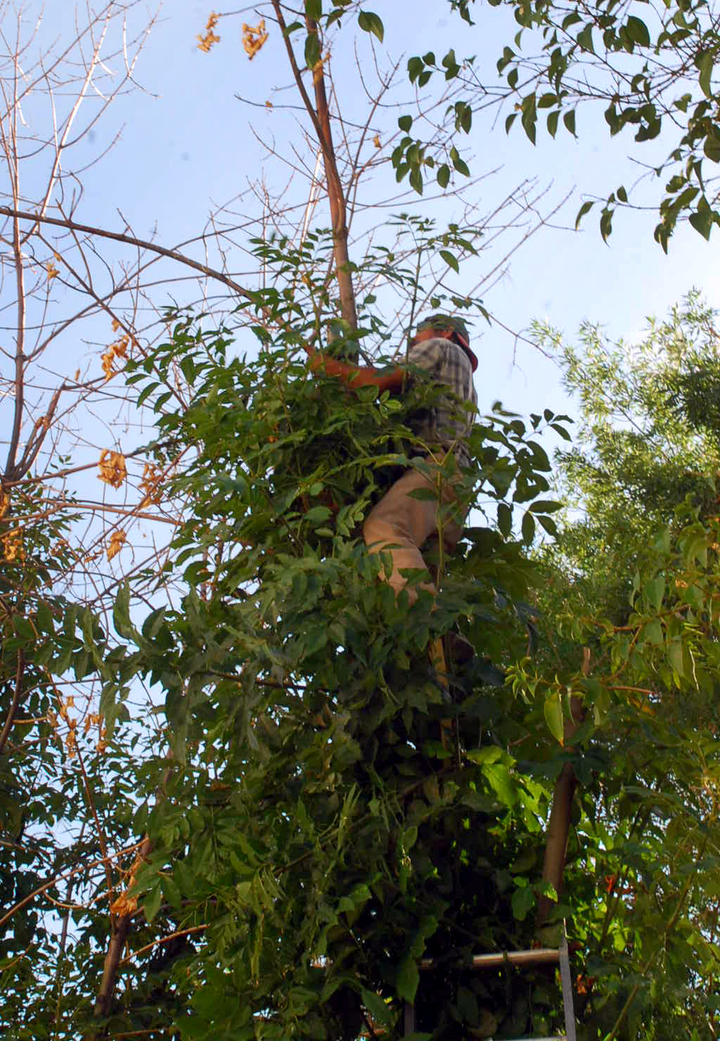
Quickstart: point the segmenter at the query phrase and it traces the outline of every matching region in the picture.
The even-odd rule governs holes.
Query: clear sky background
[[[161,8],[134,75],[141,88],[120,98],[81,146],[86,160],[95,158],[121,133],[111,153],[84,175],[85,191],[76,219],[121,230],[120,212],[135,234],[172,246],[200,233],[212,209],[246,191],[253,180],[263,176],[272,190],[285,182],[288,168],[265,152],[262,142],[273,144],[286,156],[302,144],[303,113],[281,109],[283,102],[298,104],[282,45],[266,4],[241,9],[239,16],[221,18],[216,30],[221,38],[208,55],[198,50],[196,36],[202,32],[211,8],[186,0],[176,0]],[[609,246],[601,242],[595,211],[586,217],[579,234],[573,230],[576,211],[587,194],[606,194],[620,183],[631,184],[640,171],[626,156],[632,139],[611,141],[601,113],[580,112],[577,141],[561,129],[554,143],[541,128],[534,148],[518,126],[507,137],[496,112],[477,118],[464,153],[471,152],[473,175],[496,169],[495,174],[469,190],[469,202],[488,211],[509,187],[528,177],[547,187],[544,210],[573,192],[565,207],[515,254],[507,272],[485,297],[486,305],[508,329],[526,334],[533,319],[547,320],[571,337],[583,319],[602,324],[611,337],[637,338],[650,315],[661,316],[692,287],[700,288],[712,304],[718,301],[717,233],[708,244],[688,226],[678,229],[666,258],[652,237],[654,213],[618,214]],[[349,29],[331,55],[334,83],[344,113],[361,114],[366,105],[355,63],[356,54],[364,75],[371,78],[374,59],[383,65],[432,48],[440,56],[452,44],[460,57],[476,54],[482,78],[498,83],[495,62],[514,28],[505,11],[478,4],[475,28],[469,28],[440,0],[372,0],[366,5],[384,18],[387,35],[372,57],[369,35]],[[498,398],[515,411],[527,411],[543,406],[565,409],[556,362],[501,328],[477,322],[482,362],[476,378],[482,408]],[[241,47],[241,22],[255,24],[265,14],[271,38],[251,63]],[[47,42],[70,31],[70,5],[46,4],[40,36]],[[457,212],[454,200],[409,198],[417,212],[445,221]],[[474,284],[497,261],[498,253],[465,264],[454,286],[461,290]],[[403,107],[379,111],[372,125],[380,127],[383,150],[395,126]],[[388,165],[365,195],[368,204],[394,181]],[[662,159],[670,147],[661,138],[642,153],[647,162]],[[387,220],[393,209],[365,212],[356,224]],[[245,215],[259,215],[261,204],[248,196],[236,208]],[[248,260],[239,252],[227,258],[230,270],[242,271]],[[396,102],[413,98],[401,72]],[[140,5],[130,12],[137,28],[151,9]],[[323,203],[316,212],[317,224],[329,223]],[[259,108],[239,102],[236,93],[259,103]],[[30,1],[26,8],[33,16],[41,7]],[[307,188],[297,181],[300,200]],[[123,254],[108,247],[108,257]]]

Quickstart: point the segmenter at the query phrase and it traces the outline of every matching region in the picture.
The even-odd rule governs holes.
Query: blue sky
[[[584,193],[604,193],[635,178],[637,168],[625,159],[631,139],[610,141],[602,116],[585,110],[578,118],[579,140],[559,132],[556,142],[541,132],[534,148],[518,127],[507,138],[501,124],[492,129],[488,120],[478,120],[468,143],[474,156],[473,171],[501,166],[501,171],[480,189],[490,202],[509,184],[529,175],[551,185],[550,197],[559,199],[574,189],[574,195],[549,228],[537,234],[514,256],[509,271],[485,301],[506,326],[525,331],[534,318],[546,319],[571,335],[584,318],[604,325],[611,336],[633,338],[643,330],[647,315],[661,314],[694,285],[713,302],[718,299],[717,237],[708,244],[689,227],[678,230],[667,258],[652,239],[653,213],[618,215],[609,245],[603,244],[592,212],[577,235],[570,229]],[[159,241],[176,242],[196,231],[212,199],[216,204],[234,196],[263,166],[271,183],[284,177],[279,165],[265,160],[248,124],[262,137],[298,132],[294,122],[235,101],[236,93],[260,102],[295,97],[277,89],[291,82],[279,41],[272,38],[251,64],[240,48],[241,21],[258,22],[253,7],[238,17],[219,20],[220,41],[208,55],[197,50],[194,37],[203,27],[210,9],[197,4],[166,6],[141,58],[139,79],[157,98],[134,94],[127,102],[122,140],[111,160],[113,174],[86,202],[106,220],[112,220],[112,199],[117,195],[143,235],[157,224]],[[370,6],[385,19],[386,36],[377,56],[423,53],[432,47],[440,56],[452,44],[460,55],[477,53],[480,68],[491,70],[511,27],[504,13],[484,5],[474,30],[452,17],[438,0],[375,0]],[[537,406],[537,396],[556,393],[556,365],[498,328],[485,331],[481,344],[487,363],[478,387],[482,402],[500,396],[510,406],[521,410]],[[333,74],[343,105],[359,109],[357,76],[347,50],[333,57]],[[361,60],[368,62],[368,38],[360,33]],[[439,217],[451,208],[433,203],[429,211]],[[661,140],[655,148],[654,157],[662,158],[668,147]],[[123,161],[120,156],[142,156],[142,162]],[[384,118],[391,127],[396,113]]]

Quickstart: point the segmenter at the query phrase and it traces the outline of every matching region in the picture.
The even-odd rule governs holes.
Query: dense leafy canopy
[[[310,377],[295,348],[265,335],[256,362],[238,357],[232,333],[180,313],[171,318],[172,336],[127,378],[157,419],[157,465],[185,450],[188,461],[167,492],[183,502],[184,517],[159,582],[177,589],[174,606],[142,608],[127,585],[117,599],[112,637],[100,621],[57,603],[70,620],[62,637],[42,604],[13,611],[15,629],[28,619],[39,634],[23,645],[27,665],[60,682],[94,672],[102,682],[109,751],[90,762],[78,733],[79,753],[96,799],[110,842],[131,848],[147,834],[150,844],[129,866],[116,917],[129,908],[133,927],[106,1028],[113,1037],[144,1029],[151,1038],[173,1028],[182,1038],[354,1038],[371,1029],[401,1033],[404,1001],[415,999],[419,1037],[504,1036],[551,1031],[562,1022],[559,987],[541,972],[481,974],[462,967],[470,953],[558,942],[558,922],[568,918],[581,1037],[663,1037],[706,1037],[714,1014],[718,861],[716,711],[717,551],[720,523],[714,511],[715,434],[707,415],[692,419],[716,369],[713,316],[693,299],[635,350],[610,347],[588,326],[582,351],[565,352],[568,381],[580,389],[584,419],[577,445],[558,462],[574,508],[534,563],[501,519],[508,508],[550,523],[546,458],[535,434],[501,411],[476,423],[472,440],[476,461],[462,481],[479,508],[457,555],[445,560],[436,611],[422,592],[415,605],[395,600],[359,536],[358,523],[396,471],[417,449],[407,419],[433,392],[419,381],[408,398],[346,393],[334,379]],[[39,930],[34,901],[16,908],[4,927],[6,1036],[64,1036],[100,1035],[88,1025],[108,927],[95,839],[74,892],[79,901],[58,962],[56,930]],[[77,753],[48,726],[40,735],[47,799],[38,788],[30,842],[15,828],[16,888],[8,903],[57,874],[46,895],[68,903],[60,841],[51,864],[30,863],[41,804],[48,838],[53,835],[53,759]],[[568,763],[578,784],[561,902],[541,876],[546,822],[555,780]],[[427,640],[455,625],[474,643],[479,658],[458,671],[450,705],[427,659]],[[161,735],[127,719],[134,684],[143,678],[155,692]],[[179,368],[195,390],[192,404],[180,412],[167,395]],[[583,704],[580,729],[564,744],[572,692]],[[25,711],[46,713],[42,682],[32,682]],[[3,662],[9,677],[19,645],[6,626]],[[34,754],[13,735],[16,769]],[[538,903],[549,895],[551,912],[537,934]],[[3,803],[8,836],[14,795],[6,784]],[[444,719],[453,719],[454,742],[443,742]],[[436,969],[418,971],[420,957],[436,958]],[[85,909],[96,877],[96,912]]]

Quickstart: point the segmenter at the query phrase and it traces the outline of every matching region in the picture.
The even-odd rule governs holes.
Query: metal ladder
[[[492,953],[477,955],[472,958],[472,968],[479,970],[501,967],[509,963],[518,966],[559,963],[563,998],[565,1025],[565,1034],[544,1038],[521,1038],[516,1041],[577,1041],[566,930],[563,924],[563,938],[559,948],[541,948],[511,952]],[[415,1006],[406,1002],[404,1009],[404,1037],[415,1032]],[[420,970],[428,970],[434,967],[434,959],[430,958],[420,961]]]

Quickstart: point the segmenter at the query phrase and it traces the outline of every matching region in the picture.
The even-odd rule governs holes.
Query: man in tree
[[[446,548],[452,550],[461,536],[465,510],[458,501],[451,474],[440,475],[440,466],[448,453],[453,453],[459,466],[467,466],[470,460],[466,441],[478,403],[472,377],[479,361],[470,348],[468,328],[459,317],[436,313],[420,322],[407,354],[407,363],[424,370],[432,380],[449,388],[450,394],[442,396],[436,405],[419,413],[412,429],[421,443],[415,450],[430,466],[430,474],[409,467],[371,511],[364,524],[363,537],[370,552],[388,551],[394,567],[388,581],[397,594],[408,584],[407,570],[428,570],[420,551],[423,543],[436,532]],[[308,348],[311,368],[342,379],[352,388],[374,385],[380,390],[403,391],[413,375],[402,365],[383,371],[344,362]],[[413,491],[432,491],[432,496],[414,497]],[[427,581],[419,586],[434,593],[435,585]],[[414,588],[409,590],[411,602],[417,595]]]

